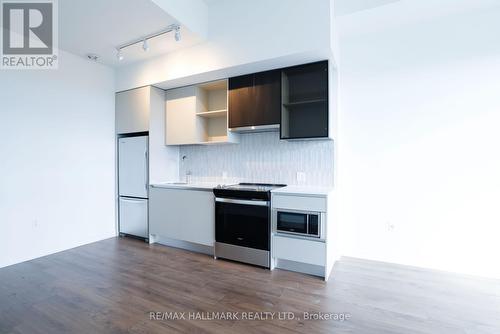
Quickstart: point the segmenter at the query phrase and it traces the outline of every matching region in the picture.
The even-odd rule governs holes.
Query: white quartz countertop
[[[333,188],[329,187],[307,186],[297,186],[292,185],[272,190],[272,194],[279,194],[296,195],[323,196],[327,196],[333,192]]]
[[[220,184],[218,183],[185,183],[168,182],[164,183],[153,183],[149,186],[159,188],[176,189],[195,190],[199,190],[212,191],[214,187],[215,187]]]
[[[333,190],[333,188],[326,187],[310,186],[299,186],[291,185],[286,187],[278,188],[272,191],[273,194],[280,194],[312,196],[328,196]],[[152,183],[150,187],[173,189],[198,190],[212,191],[216,187],[221,183],[209,182],[197,182],[190,183],[170,182],[163,183]]]

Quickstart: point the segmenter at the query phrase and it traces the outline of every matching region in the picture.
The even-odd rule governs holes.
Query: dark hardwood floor
[[[174,332],[197,333],[433,333],[500,333],[500,285],[498,281],[474,278],[407,267],[347,258],[342,259],[334,268],[333,278],[327,283],[315,277],[279,270],[271,271],[237,263],[214,259],[208,256],[158,245],[149,245],[133,239],[113,238],[20,264],[0,269],[0,333],[167,333]],[[293,312],[296,318],[292,320],[273,319],[263,320],[241,319],[244,314],[256,316],[261,312],[281,312]],[[328,312],[351,316],[345,320],[303,320],[303,312]],[[151,312],[184,312],[185,320],[151,320]],[[239,319],[219,319],[211,320],[189,319],[189,316],[222,316],[218,312],[229,312]]]

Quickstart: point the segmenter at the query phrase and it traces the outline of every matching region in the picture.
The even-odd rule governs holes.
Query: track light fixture
[[[178,43],[181,39],[180,27],[178,25],[175,29],[175,39]]]
[[[117,53],[116,56],[118,60],[118,61],[122,61],[123,59],[124,58],[122,54],[121,49],[117,49]]]
[[[153,34],[148,35],[140,39],[136,40],[130,42],[117,47],[116,49],[117,53],[117,59],[120,61],[124,59],[122,54],[122,50],[135,44],[142,43],[142,47],[145,52],[149,50],[148,40],[162,35],[170,32],[174,31],[174,37],[177,42],[181,40],[180,25],[176,24],[172,24],[165,29]]]

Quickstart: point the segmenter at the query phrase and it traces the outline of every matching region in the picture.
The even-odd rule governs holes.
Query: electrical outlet
[[[393,232],[395,229],[395,225],[392,223],[390,222],[387,222],[386,224],[388,233],[389,232]]]
[[[228,175],[227,171],[223,171],[222,173],[222,177],[223,179],[227,179]]]
[[[300,184],[304,184],[306,181],[306,173],[302,172],[297,172],[296,175],[297,183]]]

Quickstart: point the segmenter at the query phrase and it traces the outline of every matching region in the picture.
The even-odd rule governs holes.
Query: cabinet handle
[[[148,187],[148,152],[146,151],[144,152],[145,162],[145,167],[146,167],[144,171],[145,183],[145,188],[147,191]]]
[[[245,239],[241,237],[237,237],[237,240],[241,241]]]

